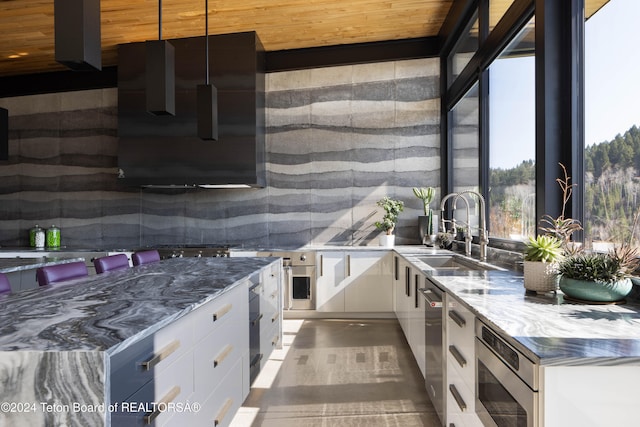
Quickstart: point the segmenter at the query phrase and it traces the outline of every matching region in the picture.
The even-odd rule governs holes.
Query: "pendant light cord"
[[[159,34],[158,39],[161,40],[162,40],[162,0],[159,0],[159,7],[158,16],[159,26],[158,24],[159,30]]]
[[[205,0],[205,51],[206,59],[205,57],[206,69],[206,77],[205,84],[209,86],[209,49],[208,26],[208,0]]]

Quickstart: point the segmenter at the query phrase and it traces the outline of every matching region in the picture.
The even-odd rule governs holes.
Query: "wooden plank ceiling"
[[[209,35],[256,30],[266,50],[270,51],[424,37],[437,35],[451,5],[452,0],[209,0]],[[2,0],[0,4],[0,76],[66,70],[54,60],[54,0]],[[159,33],[158,14],[159,2],[155,0],[101,0],[101,15],[102,62],[104,66],[117,65],[117,44],[158,39]],[[164,0],[162,4],[162,39],[202,36],[205,31],[205,0]]]

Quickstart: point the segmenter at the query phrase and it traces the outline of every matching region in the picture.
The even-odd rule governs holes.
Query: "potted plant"
[[[432,187],[421,187],[423,188],[414,187],[413,190],[414,195],[422,201],[423,205],[424,215],[418,216],[419,234],[422,242],[427,244],[427,241],[432,244],[435,240],[435,233],[434,224],[437,224],[437,218],[434,219],[432,209],[430,208],[430,204],[435,194],[435,189]]]
[[[540,230],[543,233],[534,238],[529,236],[529,241],[525,243],[524,262],[524,286],[527,291],[543,292],[556,291],[559,286],[558,263],[563,257],[577,252],[576,246],[572,244],[571,237],[574,232],[582,229],[580,222],[574,219],[565,217],[566,207],[572,194],[573,188],[576,184],[571,184],[566,168],[563,164],[559,163],[564,177],[555,179],[563,192],[563,200],[561,214],[556,218],[547,214],[542,216]]]
[[[578,184],[571,184],[566,168],[562,163],[558,163],[562,169],[564,177],[555,179],[563,193],[563,201],[561,215],[555,218],[547,214],[543,216],[540,222],[545,225],[539,229],[545,233],[554,236],[560,240],[565,254],[575,253],[579,250],[579,246],[575,245],[571,240],[572,233],[583,229],[579,221],[572,218],[565,217],[566,207],[572,194],[573,188]]]
[[[530,237],[526,245],[524,256],[524,286],[528,291],[543,292],[556,291],[558,288],[558,263],[563,257],[562,241],[555,236],[547,235],[538,235],[536,238]]]
[[[399,200],[395,200],[386,196],[377,202],[377,205],[383,208],[385,212],[382,221],[375,222],[376,228],[385,231],[385,235],[381,236],[380,241],[381,246],[391,247],[394,245],[395,237],[393,234],[398,218],[399,213],[404,210],[404,202]]]
[[[559,272],[560,276],[559,285],[564,294],[572,299],[591,302],[616,302],[622,300],[628,295],[632,288],[630,277],[638,265],[637,251],[629,246],[623,245],[607,253],[589,252],[575,254],[563,260],[559,265]]]
[[[439,248],[444,249],[451,249],[453,243],[452,240],[452,236],[450,233],[444,232],[437,232],[435,241]]]

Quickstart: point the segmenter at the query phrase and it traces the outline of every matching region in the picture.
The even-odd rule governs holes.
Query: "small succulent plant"
[[[569,257],[560,262],[559,269],[559,274],[565,277],[573,279],[603,283],[613,283],[629,277],[631,273],[637,264],[637,260],[628,258],[615,251],[607,253],[588,252],[575,255]]]
[[[562,260],[563,252],[562,246],[563,242],[559,238],[549,235],[538,235],[536,238],[530,237],[528,243],[527,241],[524,257],[525,261],[546,262],[552,262]]]
[[[441,249],[447,249],[451,247],[452,243],[452,239],[451,234],[444,232],[438,232],[436,236],[436,242]]]

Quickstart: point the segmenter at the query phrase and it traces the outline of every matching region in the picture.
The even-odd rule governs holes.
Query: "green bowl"
[[[612,283],[602,283],[572,279],[560,276],[559,284],[560,290],[569,297],[580,300],[598,302],[614,302],[622,300],[629,294],[632,289],[632,283],[630,279],[624,279],[620,281]]]

